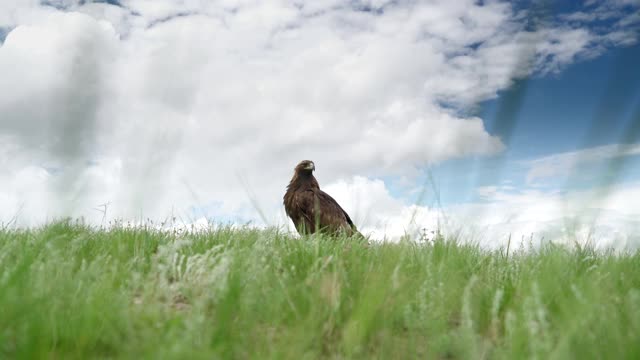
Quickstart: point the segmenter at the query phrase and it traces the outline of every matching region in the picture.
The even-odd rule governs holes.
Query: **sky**
[[[436,229],[491,248],[503,247],[510,237],[535,243],[589,241],[602,248],[635,249],[640,247],[640,99],[640,4],[637,0],[569,1],[387,1],[383,0],[253,1],[144,0],[74,1],[3,0],[0,7],[0,223],[30,227],[65,216],[82,217],[90,222],[178,219],[185,224],[228,223],[292,227],[283,210],[282,197],[295,165],[302,159],[314,160],[320,186],[340,203],[362,231],[375,239],[417,238]]]

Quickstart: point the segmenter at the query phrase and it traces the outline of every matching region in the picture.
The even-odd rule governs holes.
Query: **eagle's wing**
[[[292,206],[291,213],[288,215],[298,220],[294,220],[296,227],[301,234],[305,232],[307,233],[311,233],[315,232],[314,210],[315,196],[313,190],[308,190],[304,191],[299,191],[295,193],[291,206]]]
[[[333,198],[329,195],[321,190],[315,192],[317,203],[317,207],[320,211],[319,218],[319,223],[321,227],[330,229],[334,231],[343,230],[347,231],[349,233],[356,230],[355,226],[349,216]]]

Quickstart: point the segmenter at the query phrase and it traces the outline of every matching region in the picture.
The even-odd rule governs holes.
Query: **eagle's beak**
[[[314,163],[310,163],[310,165],[309,163],[305,169],[308,170],[314,171],[315,169],[315,165]]]

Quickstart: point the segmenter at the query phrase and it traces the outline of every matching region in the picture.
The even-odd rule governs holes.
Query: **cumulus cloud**
[[[25,221],[43,221],[45,216],[78,215],[101,217],[92,208],[108,201],[112,217],[163,217],[175,210],[192,217],[197,212],[248,219],[257,218],[256,207],[275,214],[294,165],[304,157],[315,160],[321,182],[338,184],[345,179],[407,175],[426,165],[468,156],[493,156],[505,148],[499,138],[487,132],[481,118],[461,115],[463,110],[508,88],[516,78],[557,70],[581,58],[604,39],[587,27],[549,24],[531,28],[526,25],[526,13],[505,2],[328,1],[301,2],[261,1],[195,1],[125,0],[114,2],[9,0],[0,3],[0,27],[10,30],[0,48],[0,127],[3,153],[0,174],[0,219],[8,219],[19,212]],[[387,218],[412,213],[374,182],[374,187],[389,204]],[[372,224],[384,224],[382,216]]]
[[[623,158],[640,155],[640,144],[614,144],[551,155],[525,162],[524,163],[529,169],[526,176],[526,180],[528,184],[532,184],[537,181],[552,178],[565,178],[574,173],[577,167],[583,165],[588,164],[601,163]]]
[[[442,218],[442,214],[438,209],[429,207],[424,204],[411,204],[393,197],[382,180],[356,176],[348,180],[340,180],[322,188],[336,199],[350,215],[359,228],[360,231],[374,239],[396,241],[407,235],[414,239],[424,231],[428,230],[429,234],[433,235],[432,231],[436,231]]]
[[[324,190],[334,196],[359,226],[362,232],[378,240],[398,241],[407,234],[411,240],[423,238],[432,239],[439,232],[447,236],[458,237],[460,241],[476,243],[487,249],[505,248],[511,242],[512,249],[535,247],[546,241],[569,245],[590,243],[601,249],[636,250],[640,245],[640,238],[637,234],[640,229],[640,204],[628,200],[640,198],[640,184],[632,183],[606,190],[595,188],[587,190],[563,192],[528,189],[516,190],[507,185],[478,188],[482,198],[481,202],[441,206],[434,204],[416,204],[402,201],[390,195],[389,190],[381,180],[355,177],[349,180],[341,180],[326,186]],[[427,193],[433,189],[426,188]]]
[[[609,248],[635,250],[640,246],[640,238],[637,234],[640,229],[640,223],[637,219],[640,214],[640,205],[629,201],[640,194],[640,183],[631,183],[611,188],[596,188],[564,192],[526,189],[518,191],[499,189],[486,195],[483,203],[461,205],[453,211],[463,224],[467,223],[476,224],[476,231],[467,235],[471,237],[480,233],[479,242],[488,247],[495,248],[506,245],[510,237],[518,243],[524,240],[527,247],[530,241],[535,248],[545,241],[550,241],[572,245],[576,243],[584,244],[589,243],[599,248]],[[465,226],[464,231],[471,231]]]

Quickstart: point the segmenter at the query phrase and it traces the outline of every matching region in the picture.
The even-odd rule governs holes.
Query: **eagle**
[[[295,167],[293,176],[288,185],[283,200],[286,213],[291,219],[301,235],[319,232],[335,235],[344,234],[348,236],[357,235],[363,238],[349,216],[332,197],[320,189],[318,182],[313,175],[315,164],[309,160],[303,160]]]

